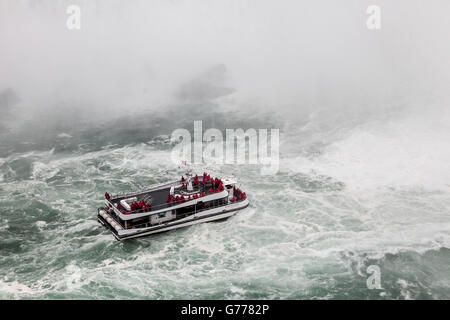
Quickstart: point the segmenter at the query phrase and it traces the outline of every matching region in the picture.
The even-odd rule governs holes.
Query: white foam
[[[6,294],[7,296],[10,295],[17,299],[23,295],[32,294],[33,290],[28,286],[24,284],[20,283],[16,281],[10,282],[4,282],[0,280],[0,295],[2,295]]]
[[[45,221],[36,221],[36,226],[41,230],[43,230],[47,224]]]
[[[355,128],[350,128],[345,138],[336,141],[327,146],[321,155],[311,160],[303,157],[295,157],[284,162],[285,166],[294,171],[308,172],[312,170],[335,178],[345,183],[348,190],[375,189],[381,187],[400,187],[419,186],[434,190],[450,190],[450,127],[446,121],[450,121],[450,111],[442,113],[432,113],[418,112],[393,120],[386,119],[369,122]]]
[[[57,137],[62,138],[71,138],[73,137],[69,134],[63,132],[63,133],[58,134]]]

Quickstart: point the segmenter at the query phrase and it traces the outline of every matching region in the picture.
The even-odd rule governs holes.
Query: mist
[[[348,119],[355,116],[361,119],[370,114],[386,114],[392,111],[442,109],[447,107],[450,75],[450,45],[448,39],[450,24],[445,8],[450,8],[448,1],[433,0],[424,5],[422,1],[377,1],[383,13],[381,30],[369,30],[366,26],[368,1],[261,1],[17,1],[3,0],[0,4],[0,93],[13,98],[1,104],[2,111],[10,116],[2,118],[2,125],[14,131],[57,125],[63,133],[65,127],[95,124],[150,112],[164,112],[170,117],[187,109],[200,118],[207,113],[230,109],[242,114],[266,113],[300,122],[315,116]],[[81,8],[81,30],[69,30],[65,24],[69,16],[66,11],[72,3]]]

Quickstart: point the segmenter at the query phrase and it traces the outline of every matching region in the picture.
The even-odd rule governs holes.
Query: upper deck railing
[[[111,196],[111,200],[115,200],[135,196],[140,194],[147,193],[151,191],[155,191],[162,188],[174,185],[181,184],[177,181],[172,181],[172,182],[157,184],[138,191],[134,191],[126,193],[119,193],[112,195]]]
[[[111,200],[107,200],[110,204],[115,213],[119,215],[124,214],[110,201],[129,197],[153,191],[157,191],[159,189],[173,185],[173,183],[169,183],[165,184],[161,184],[146,190],[144,190],[137,192],[123,194],[123,196],[117,197],[111,196]],[[179,202],[171,202],[167,203],[163,203],[156,205],[152,205],[151,208],[134,210],[125,214],[129,215],[133,215],[141,213],[146,213],[155,214],[160,213],[157,211],[164,209],[173,207],[182,204]],[[212,194],[208,192],[208,188],[212,185],[209,183],[205,185],[200,187],[199,187],[196,193],[201,192],[206,192],[205,196]],[[200,198],[195,199],[196,200],[202,199]],[[190,201],[189,199],[185,201]]]

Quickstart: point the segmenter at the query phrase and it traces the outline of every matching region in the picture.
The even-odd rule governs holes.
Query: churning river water
[[[403,113],[380,116],[336,118],[322,122],[320,115],[294,121],[281,117],[240,115],[233,116],[212,112],[202,116],[194,113],[177,122],[170,117],[146,114],[97,125],[30,125],[27,129],[2,132],[0,164],[0,299],[21,299],[178,299],[385,299],[450,298],[450,162],[449,127],[441,113],[424,119],[422,113]],[[96,221],[96,208],[101,206],[104,192],[122,192],[179,178],[183,171],[170,161],[171,144],[168,138],[174,128],[193,128],[193,120],[203,120],[203,128],[280,128],[280,167],[276,175],[262,176],[258,165],[199,166],[195,169],[219,176],[234,174],[250,200],[250,206],[224,222],[201,224],[151,237],[119,242]],[[380,288],[368,289],[369,265],[380,269]]]

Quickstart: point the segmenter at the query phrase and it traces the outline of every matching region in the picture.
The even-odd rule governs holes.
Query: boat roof
[[[210,192],[210,183],[205,186],[201,184],[193,187],[191,194],[196,193],[205,192],[205,196],[180,203],[166,203],[172,185],[175,189],[175,195],[183,195],[187,197],[189,193],[181,188],[183,183],[180,181],[172,181],[172,182],[161,184],[139,191],[123,194],[119,194],[111,196],[110,200],[106,200],[107,203],[112,203],[114,212],[118,213],[123,220],[128,220],[151,215],[166,211],[168,208],[175,209],[192,205],[198,202],[205,201],[209,201],[226,197],[228,194],[226,190],[219,192]],[[151,211],[130,213],[128,214],[124,214],[118,209],[113,206],[121,201],[132,197],[136,197],[138,201],[151,196]],[[221,180],[224,186],[235,184],[236,180],[229,178]]]

